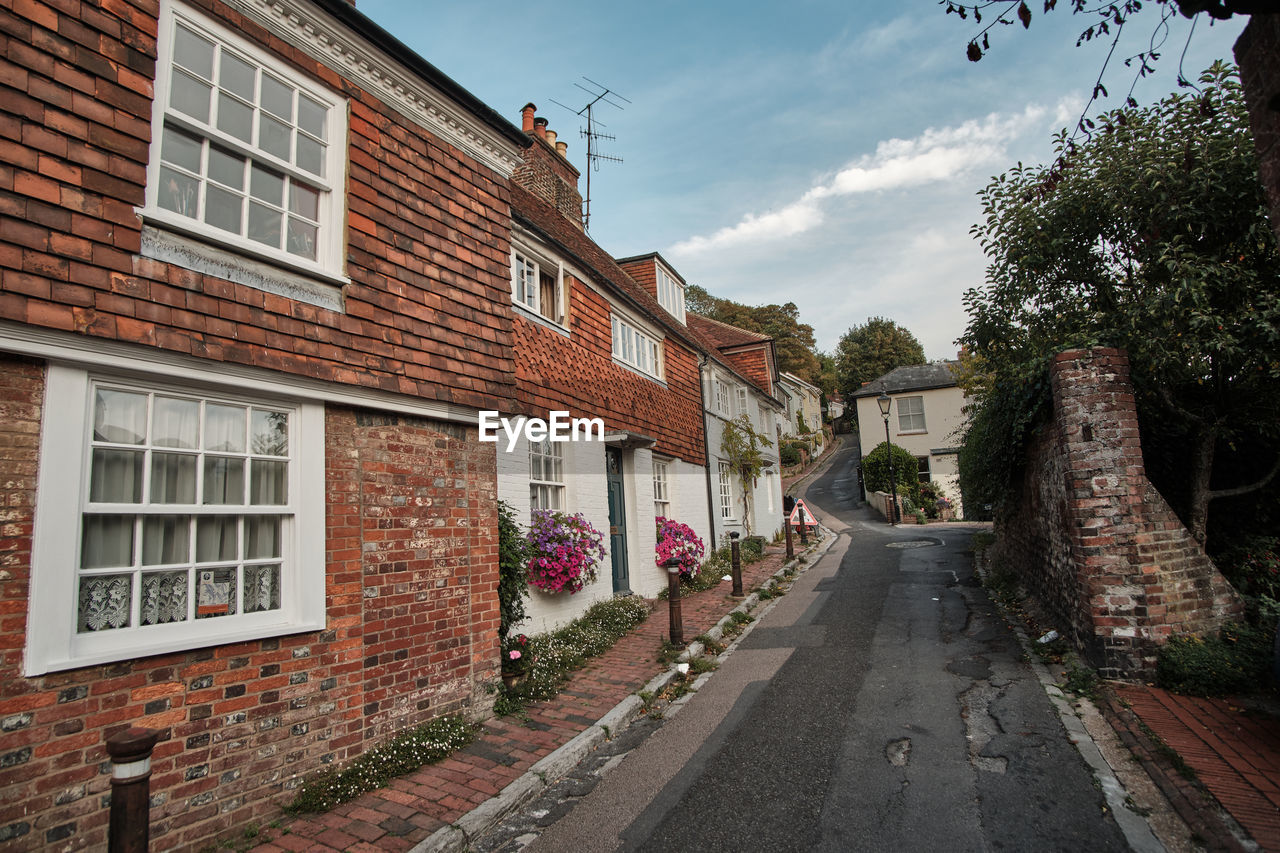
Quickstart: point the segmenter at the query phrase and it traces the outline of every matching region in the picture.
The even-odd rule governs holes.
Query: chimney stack
[[[545,132],[545,136],[544,137],[548,144],[555,148],[558,136],[557,132],[552,130],[548,127]]]
[[[533,129],[536,136],[545,139],[547,130],[548,120],[543,117],[536,117],[534,120],[534,127]]]
[[[531,133],[534,129],[534,118],[536,111],[536,105],[531,102],[525,105],[521,110],[522,116],[522,130],[526,133]]]

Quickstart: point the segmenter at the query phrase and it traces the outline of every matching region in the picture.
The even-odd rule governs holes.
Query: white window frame
[[[665,310],[682,323],[686,323],[685,310],[685,287],[675,276],[669,273],[660,265],[656,265],[656,287],[658,302]]]
[[[924,409],[923,396],[901,397],[897,399],[897,406],[900,434],[927,432]]]
[[[730,414],[730,407],[728,386],[726,382],[716,376],[713,380],[713,391],[715,411],[722,414],[726,415]]]
[[[567,329],[566,271],[563,264],[549,259],[522,246],[513,246],[511,253],[511,280],[513,304],[531,313],[541,320]],[[541,276],[545,270],[548,274],[554,268],[554,278],[555,306],[542,306],[541,291]]]
[[[732,521],[736,519],[733,494],[731,464],[726,461],[719,461],[718,465],[720,512],[722,520]]]
[[[530,473],[530,510],[540,509],[554,511],[562,511],[565,507],[564,455],[562,442],[552,442],[549,438],[541,441],[529,443]]]
[[[25,670],[27,676],[97,664],[323,629],[325,624],[324,408],[321,404],[264,397],[250,386],[201,386],[51,363],[47,372],[33,545]],[[140,589],[132,583],[130,627],[78,633],[77,593],[83,518],[90,514],[89,491],[94,390],[98,384],[150,393],[182,396],[289,411],[288,503],[272,509],[287,519],[282,526],[280,609],[144,626],[138,624]],[[145,505],[127,504],[120,512],[152,515]],[[177,514],[200,515],[193,506],[163,507]],[[133,566],[112,573],[140,575],[139,556]],[[229,506],[224,515],[246,516],[251,510]],[[108,513],[118,505],[91,505]]]
[[[931,481],[931,458],[928,456],[916,456],[918,467],[918,478],[920,483],[927,483]]]
[[[347,109],[345,99],[292,69],[285,62],[208,17],[176,2],[161,2],[152,121],[152,136],[144,208],[140,211],[147,223],[191,235],[222,247],[327,280],[345,283],[344,271],[346,236],[344,224],[347,144]],[[318,176],[214,126],[219,88],[214,84],[208,124],[168,106],[175,72],[173,58],[178,23],[214,42],[219,49],[258,67],[257,81],[267,72],[327,109],[323,122],[322,176]],[[241,233],[235,233],[204,222],[198,215],[204,204],[198,203],[197,216],[190,216],[160,206],[161,162],[166,125],[202,138],[201,163],[200,198],[206,196],[212,179],[207,165],[212,143],[319,191],[315,260],[249,238],[245,233],[251,188],[248,174],[242,187]],[[282,231],[287,228],[290,206],[287,187],[283,201]],[[252,109],[254,126],[261,122],[261,109]],[[303,133],[295,124],[293,134]]]
[[[613,312],[611,318],[612,342],[612,354],[614,359],[644,374],[660,381],[663,377],[663,348],[662,341],[640,329],[637,325]]]
[[[748,389],[744,386],[737,386],[735,390],[736,392],[736,415],[746,415],[750,418],[749,399],[749,394]]]
[[[654,459],[653,464],[653,481],[655,517],[663,517],[670,518],[670,496],[669,465],[667,461]]]

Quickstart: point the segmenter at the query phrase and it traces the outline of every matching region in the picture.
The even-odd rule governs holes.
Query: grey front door
[[[621,450],[606,447],[607,484],[610,526],[610,548],[612,567],[613,590],[615,594],[630,594],[626,538],[626,521]]]

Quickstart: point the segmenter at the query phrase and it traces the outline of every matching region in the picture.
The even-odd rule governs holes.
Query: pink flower
[[[522,653],[517,650],[511,650],[509,653],[509,659],[514,661],[522,657]]]

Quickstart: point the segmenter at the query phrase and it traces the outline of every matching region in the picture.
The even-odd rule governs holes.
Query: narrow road
[[[840,536],[835,546],[764,616],[709,682],[678,715],[658,728],[580,799],[533,841],[529,850],[745,851],[1100,851],[1128,849],[1085,764],[1073,746],[1013,638],[973,575],[968,530],[887,526],[857,502],[854,452],[846,447],[807,489],[806,500]]]

